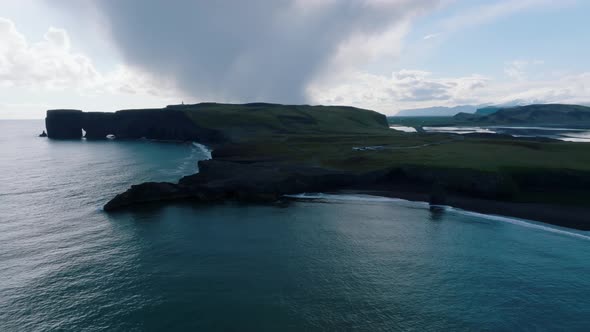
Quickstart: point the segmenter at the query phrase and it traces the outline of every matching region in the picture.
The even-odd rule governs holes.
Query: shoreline
[[[236,157],[232,148],[221,151],[215,149],[217,156],[210,154],[207,159],[198,161],[199,172],[182,178],[176,183],[144,183],[134,186],[110,200],[102,209],[107,212],[143,203],[157,203],[164,204],[171,201],[185,200],[199,202],[217,203],[223,201],[234,201],[268,203],[278,202],[283,196],[307,192],[316,192],[348,194],[354,193],[401,199],[417,202],[432,202],[436,205],[447,206],[477,213],[523,219],[581,231],[590,231],[590,207],[549,203],[537,203],[481,198],[464,194],[451,190],[443,190],[443,195],[433,202],[433,185],[404,179],[397,181],[386,177],[387,172],[369,172],[361,174],[347,171],[340,171],[297,164],[248,158],[242,159]],[[214,152],[213,146],[192,141],[186,142],[205,152]]]
[[[383,192],[369,192],[354,190],[343,190],[338,192],[316,193],[304,193],[284,196],[289,200],[305,202],[306,201],[315,202],[313,201],[342,202],[350,202],[354,204],[361,204],[365,202],[387,204],[400,204],[400,206],[428,209],[435,215],[435,220],[437,220],[446,213],[455,213],[467,216],[475,216],[494,221],[502,222],[506,222],[518,225],[565,234],[569,236],[574,236],[590,240],[590,231],[581,230],[569,227],[559,226],[554,224],[523,218],[499,214],[482,213],[448,205],[431,205],[426,201],[420,201],[412,200],[396,197],[385,196]],[[340,201],[339,197],[347,197]]]
[[[590,216],[590,207],[587,208],[574,206],[552,205],[537,203],[530,203],[489,200],[453,194],[448,194],[444,206],[448,206],[472,212],[505,217],[523,219],[581,231],[590,231],[590,226],[588,223],[588,216]],[[333,192],[337,194],[364,194],[391,198],[402,199],[414,202],[421,202],[428,203],[430,197],[430,193],[426,192],[403,190],[388,190],[380,188],[373,188],[363,189],[360,188],[356,189],[347,189]]]
[[[588,219],[590,215],[590,207],[558,204],[535,203],[479,198],[451,191],[436,197],[432,186],[416,183],[384,181],[383,174],[372,174],[356,175],[346,172],[300,166],[261,162],[241,162],[213,159],[199,161],[199,172],[182,178],[178,183],[162,182],[148,182],[133,186],[112,199],[103,207],[104,211],[109,212],[147,203],[165,204],[169,202],[182,200],[197,203],[215,204],[226,201],[235,201],[249,203],[276,203],[286,196],[304,193],[362,194],[430,203],[435,206],[448,206],[471,212],[524,219],[582,231],[590,231]]]
[[[176,182],[148,182],[135,185],[111,199],[102,207],[106,212],[150,202],[160,202],[187,199],[196,202],[211,202],[233,201],[271,203],[288,194],[350,190],[449,206],[486,214],[500,214],[582,230],[590,230],[590,207],[586,205],[590,197],[590,154],[586,145],[561,142],[552,139],[520,138],[496,134],[414,134],[394,133],[384,115],[371,111],[349,107],[265,104],[224,104],[203,103],[194,105],[179,105],[158,109],[129,110],[112,113],[84,112],[77,110],[48,110],[45,123],[49,139],[80,139],[83,131],[87,138],[103,139],[110,134],[117,139],[131,139],[144,138],[161,142],[189,142],[204,152],[208,159],[198,161],[199,173],[185,176]]]
[[[587,216],[590,216],[590,207],[573,206],[541,203],[516,202],[479,198],[445,191],[444,198],[444,203],[439,205],[487,215],[522,219],[580,231],[590,231],[590,224]],[[420,202],[428,204],[432,198],[432,187],[417,183],[358,183],[353,185],[326,188],[326,193],[341,194],[364,194],[382,197],[401,199],[413,202]],[[214,158],[212,154],[214,148],[211,144],[207,145],[196,141],[185,141],[145,139],[150,142],[165,143],[176,143],[189,144],[208,155],[207,159],[200,160],[198,164],[209,161],[235,161],[230,157]],[[260,196],[253,199],[242,196],[225,198],[221,200],[251,201],[271,202],[273,197],[283,197],[292,193],[277,193],[267,196],[262,192],[258,193],[254,190],[246,195]],[[174,193],[171,198],[168,193],[161,197],[152,197],[144,202],[149,203],[157,203],[164,204],[171,201],[184,200],[194,200],[193,194],[181,193]],[[201,201],[209,201],[207,197],[211,192],[207,190],[197,195]],[[256,165],[258,161],[248,160],[242,167],[246,165]],[[200,172],[187,176],[187,178],[197,176]],[[180,185],[180,180],[179,184],[167,183],[173,187]],[[220,197],[214,197],[210,200],[214,202]],[[129,204],[134,206],[137,202]]]

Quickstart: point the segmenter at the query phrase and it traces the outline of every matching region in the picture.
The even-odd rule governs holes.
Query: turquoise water
[[[433,215],[423,204],[361,196],[338,196],[320,195],[288,204],[265,206],[231,204],[207,206],[173,205],[145,208],[109,215],[99,209],[111,197],[134,183],[150,180],[173,180],[196,171],[196,160],[207,157],[203,150],[193,145],[136,141],[121,142],[53,141],[35,137],[44,125],[39,121],[0,121],[0,331],[43,331],[218,330],[229,331],[278,330],[418,330],[588,330],[590,326],[590,234],[505,218],[492,218],[453,210]]]

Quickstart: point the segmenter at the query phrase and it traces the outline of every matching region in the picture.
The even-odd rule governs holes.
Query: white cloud
[[[52,28],[44,35],[44,39],[38,43],[29,44],[25,37],[17,30],[13,22],[8,19],[0,18],[0,84],[5,86],[54,88],[58,89],[62,88],[86,86],[96,81],[99,75],[89,58],[81,54],[71,52],[69,37],[64,30]]]
[[[488,79],[480,75],[474,75],[452,78],[435,78],[430,72],[415,70],[401,70],[394,73],[390,76],[372,74],[365,72],[356,72],[350,75],[343,83],[331,86],[313,85],[308,89],[308,93],[314,102],[324,104],[349,104],[360,107],[371,108],[387,114],[392,114],[401,109],[415,107],[453,104],[470,102],[474,100],[477,92],[488,84]]]
[[[434,34],[429,34],[424,36],[423,39],[423,40],[427,40],[436,38],[441,34],[439,33],[432,33]]]
[[[359,107],[370,108],[386,114],[394,114],[398,111],[404,109],[437,106],[453,106],[467,104],[498,104],[516,102],[521,104],[542,103],[562,103],[585,104],[590,102],[590,72],[573,75],[565,75],[555,79],[537,80],[522,79],[509,82],[495,80],[476,74],[458,77],[436,77],[433,73],[417,70],[401,70],[394,73],[390,76],[372,74],[365,72],[356,72],[351,75],[342,83],[330,86],[314,85],[310,86],[308,93],[315,103],[324,104],[348,104]],[[540,61],[532,61],[526,63],[535,63]]]
[[[0,88],[0,118],[42,118],[46,110],[52,108],[78,108],[88,110],[114,111],[118,109],[162,106],[173,103],[179,103],[183,99],[172,82],[163,78],[157,78],[150,74],[128,66],[119,65],[110,70],[101,72],[96,67],[90,57],[80,52],[74,51],[67,30],[50,27],[41,40],[36,42],[31,42],[19,31],[11,20],[0,17]]]
[[[500,103],[511,102],[516,100],[523,104],[538,103],[559,103],[586,104],[590,102],[590,72],[582,72],[584,73],[564,75],[555,79],[541,80],[531,80],[517,81],[513,83],[504,84],[500,83],[494,84],[488,94],[481,97]]]
[[[514,60],[505,64],[504,73],[509,77],[513,79],[524,81],[527,77],[527,70],[532,66],[536,66],[544,64],[544,61],[540,60],[534,60],[530,61],[526,60]]]
[[[98,110],[112,110],[129,107],[158,106],[170,103],[201,101],[181,96],[171,78],[182,84],[186,95],[223,101],[244,101],[248,98],[289,102],[288,97],[301,88],[312,103],[353,105],[392,114],[406,108],[479,103],[499,103],[517,100],[524,102],[589,102],[590,74],[543,73],[542,61],[520,59],[504,63],[504,77],[495,79],[476,74],[441,76],[429,71],[413,70],[398,70],[391,74],[383,74],[383,68],[392,68],[400,56],[413,57],[404,46],[404,39],[416,17],[454,0],[358,0],[347,2],[336,0],[293,0],[286,11],[280,5],[275,16],[263,15],[259,22],[239,13],[223,19],[246,29],[243,33],[236,35],[236,29],[221,30],[222,38],[210,38],[211,24],[216,32],[224,25],[203,10],[201,20],[179,20],[178,16],[192,18],[194,13],[151,0],[152,8],[165,8],[170,23],[167,27],[157,26],[146,27],[140,20],[132,28],[142,39],[138,50],[119,40],[120,49],[130,48],[126,54],[122,53],[124,60],[137,66],[120,65],[107,71],[98,69],[90,56],[76,49],[80,42],[75,39],[73,44],[66,30],[52,27],[37,40],[24,36],[10,20],[0,18],[0,87],[0,116],[56,107],[73,107]],[[539,7],[568,5],[569,1],[529,0],[517,1],[502,0],[476,5],[437,22],[418,43],[433,48],[453,33],[458,33],[472,26],[488,23],[498,18]],[[102,27],[120,38],[126,30],[112,28],[129,26],[128,15],[104,9],[104,13],[123,21],[109,26],[108,20],[101,16]],[[116,2],[131,12],[137,10],[133,4]],[[175,35],[179,29],[175,24],[187,24],[179,37]],[[187,47],[179,52],[169,52],[180,44]],[[164,44],[155,41],[152,35],[162,35]],[[228,45],[239,45],[234,53],[228,52]],[[159,9],[147,13],[161,18]],[[195,57],[204,57],[197,67]],[[263,8],[269,4],[264,1],[257,1]],[[185,0],[187,8],[197,5]],[[135,35],[129,35],[130,41],[135,42]],[[211,5],[203,1],[203,9]],[[149,61],[136,61],[147,57]]]
[[[91,58],[81,53],[73,51],[68,33],[63,29],[50,27],[41,41],[31,43],[17,30],[15,25],[10,19],[0,18],[0,86],[7,87],[50,90],[66,90],[85,95],[92,95],[110,93],[125,93],[157,95],[163,91],[170,91],[174,88],[167,82],[158,81],[146,74],[132,68],[121,66],[109,72],[101,73],[95,67]]]

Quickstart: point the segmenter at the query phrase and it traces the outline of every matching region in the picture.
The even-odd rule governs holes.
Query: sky
[[[47,109],[70,108],[92,111],[112,111],[131,108],[160,107],[170,104],[205,102],[265,102],[358,106],[391,115],[403,109],[442,106],[517,103],[590,103],[590,21],[586,17],[590,10],[590,1],[582,0],[251,0],[182,0],[170,1],[148,0],[0,0],[0,119],[43,118]]]

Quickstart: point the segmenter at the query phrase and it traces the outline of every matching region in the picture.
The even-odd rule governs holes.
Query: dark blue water
[[[417,330],[590,330],[590,234],[505,218],[491,218],[452,210],[433,216],[423,204],[357,196],[318,196],[319,200],[299,201],[286,206],[250,206],[234,204],[208,206],[170,205],[107,215],[99,208],[111,197],[133,183],[149,180],[173,180],[196,171],[196,161],[207,156],[200,148],[186,143],[55,141],[34,137],[43,129],[41,121],[0,121],[0,331],[40,331],[221,330],[225,331],[282,330]]]

